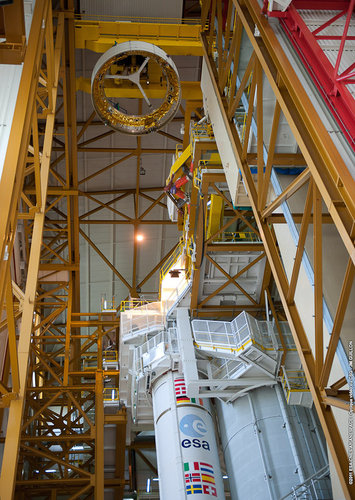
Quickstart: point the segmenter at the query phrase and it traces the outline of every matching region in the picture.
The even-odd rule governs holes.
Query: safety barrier
[[[121,312],[120,326],[122,338],[126,341],[135,338],[136,335],[142,335],[163,328],[165,324],[165,315],[162,303],[160,302],[149,302]]]
[[[283,365],[281,368],[282,374],[281,381],[284,391],[286,399],[289,404],[293,404],[291,399],[294,399],[295,393],[309,393],[309,388],[304,371],[300,369],[301,370],[287,370]]]
[[[116,405],[119,404],[119,389],[115,387],[105,387],[104,390],[103,395],[104,405],[108,405],[112,404]]]

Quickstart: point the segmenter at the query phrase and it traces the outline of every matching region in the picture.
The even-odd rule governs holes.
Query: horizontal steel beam
[[[75,47],[81,49],[87,49],[101,53],[106,51],[114,45],[128,41],[137,40],[155,44],[170,55],[189,55],[202,56],[202,46],[199,37],[201,26],[200,24],[156,23],[132,22],[132,17],[128,21],[105,21],[79,20],[75,22]]]
[[[138,99],[142,97],[141,91],[136,86],[132,88],[131,84],[122,84],[118,86],[112,79],[106,79],[105,84],[105,94],[107,97],[126,98]],[[202,100],[202,93],[199,81],[181,81],[181,87],[182,99],[197,100]],[[150,83],[149,87],[144,90],[148,98],[155,99],[164,99],[166,94],[166,88],[158,83]],[[91,78],[78,77],[76,80],[76,89],[87,93],[91,94]]]

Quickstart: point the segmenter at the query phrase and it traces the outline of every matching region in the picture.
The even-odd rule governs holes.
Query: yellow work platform
[[[127,21],[123,22],[103,21],[75,20],[75,47],[82,49],[86,48],[99,53],[105,52],[116,43],[120,43],[132,40],[138,40],[156,44],[161,48],[169,55],[194,55],[203,56],[202,45],[199,37],[201,29],[200,24],[174,24],[133,22]]]

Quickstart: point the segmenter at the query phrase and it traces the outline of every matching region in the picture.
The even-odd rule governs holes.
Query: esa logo
[[[206,441],[195,438],[196,439],[189,440],[191,439],[186,439],[182,440],[181,444],[183,448],[188,448],[192,447],[197,448],[202,448],[209,451],[210,450],[210,446],[208,442]]]
[[[193,414],[186,414],[180,421],[180,428],[181,432],[194,439],[183,439],[181,443],[183,448],[188,448],[192,447],[197,448],[202,448],[207,450],[211,450],[208,442],[200,439],[198,439],[204,437],[207,432],[206,424],[203,419]]]
[[[193,438],[199,438],[204,436],[207,432],[206,425],[202,418],[198,417],[197,415],[191,414],[186,414],[180,421],[180,430],[186,435]]]

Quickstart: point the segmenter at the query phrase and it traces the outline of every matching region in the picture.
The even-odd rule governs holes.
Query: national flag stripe
[[[186,396],[186,390],[185,381],[183,380],[181,381],[175,381],[175,393],[176,397],[179,396]]]
[[[176,398],[177,404],[189,403],[190,402],[189,398],[188,398],[184,396],[181,396]]]
[[[202,473],[202,481],[207,482],[212,484],[216,484],[215,483],[214,477],[209,475],[205,474]]]
[[[203,485],[203,493],[217,497],[217,492],[215,487],[208,485]]]
[[[198,494],[202,493],[216,497],[217,497],[217,492],[215,486],[215,480],[213,472],[213,465],[203,462],[185,462],[184,465],[185,476],[186,492],[187,495]]]
[[[201,477],[200,473],[191,473],[189,474],[185,474],[185,482],[188,483],[201,482]]]
[[[210,464],[202,462],[185,462],[184,465],[184,469],[185,471],[189,471],[193,469],[195,471],[199,471],[199,470],[203,471],[208,474],[212,474],[213,476],[213,466]]]
[[[201,473],[206,479],[207,480],[211,479],[214,480],[214,477],[213,466],[209,464],[201,462],[185,462],[184,465],[184,469],[185,473],[188,472],[191,474],[196,473]]]
[[[190,485],[187,485],[186,487],[186,491],[188,495],[193,494],[203,493],[202,492],[202,485],[200,484],[194,484]]]
[[[175,395],[178,402],[182,403],[182,402],[186,403],[189,402],[203,406],[203,400],[200,398],[188,398],[186,388],[185,381],[183,378],[179,378],[174,380],[175,390]],[[186,398],[183,400],[179,399],[182,397]]]
[[[205,472],[209,474],[213,474],[213,469],[212,465],[207,463],[201,462],[200,461],[200,465],[201,471]]]
[[[201,406],[203,406],[203,400],[199,398],[200,399],[192,398],[191,397],[191,402],[195,404],[197,404]]]

